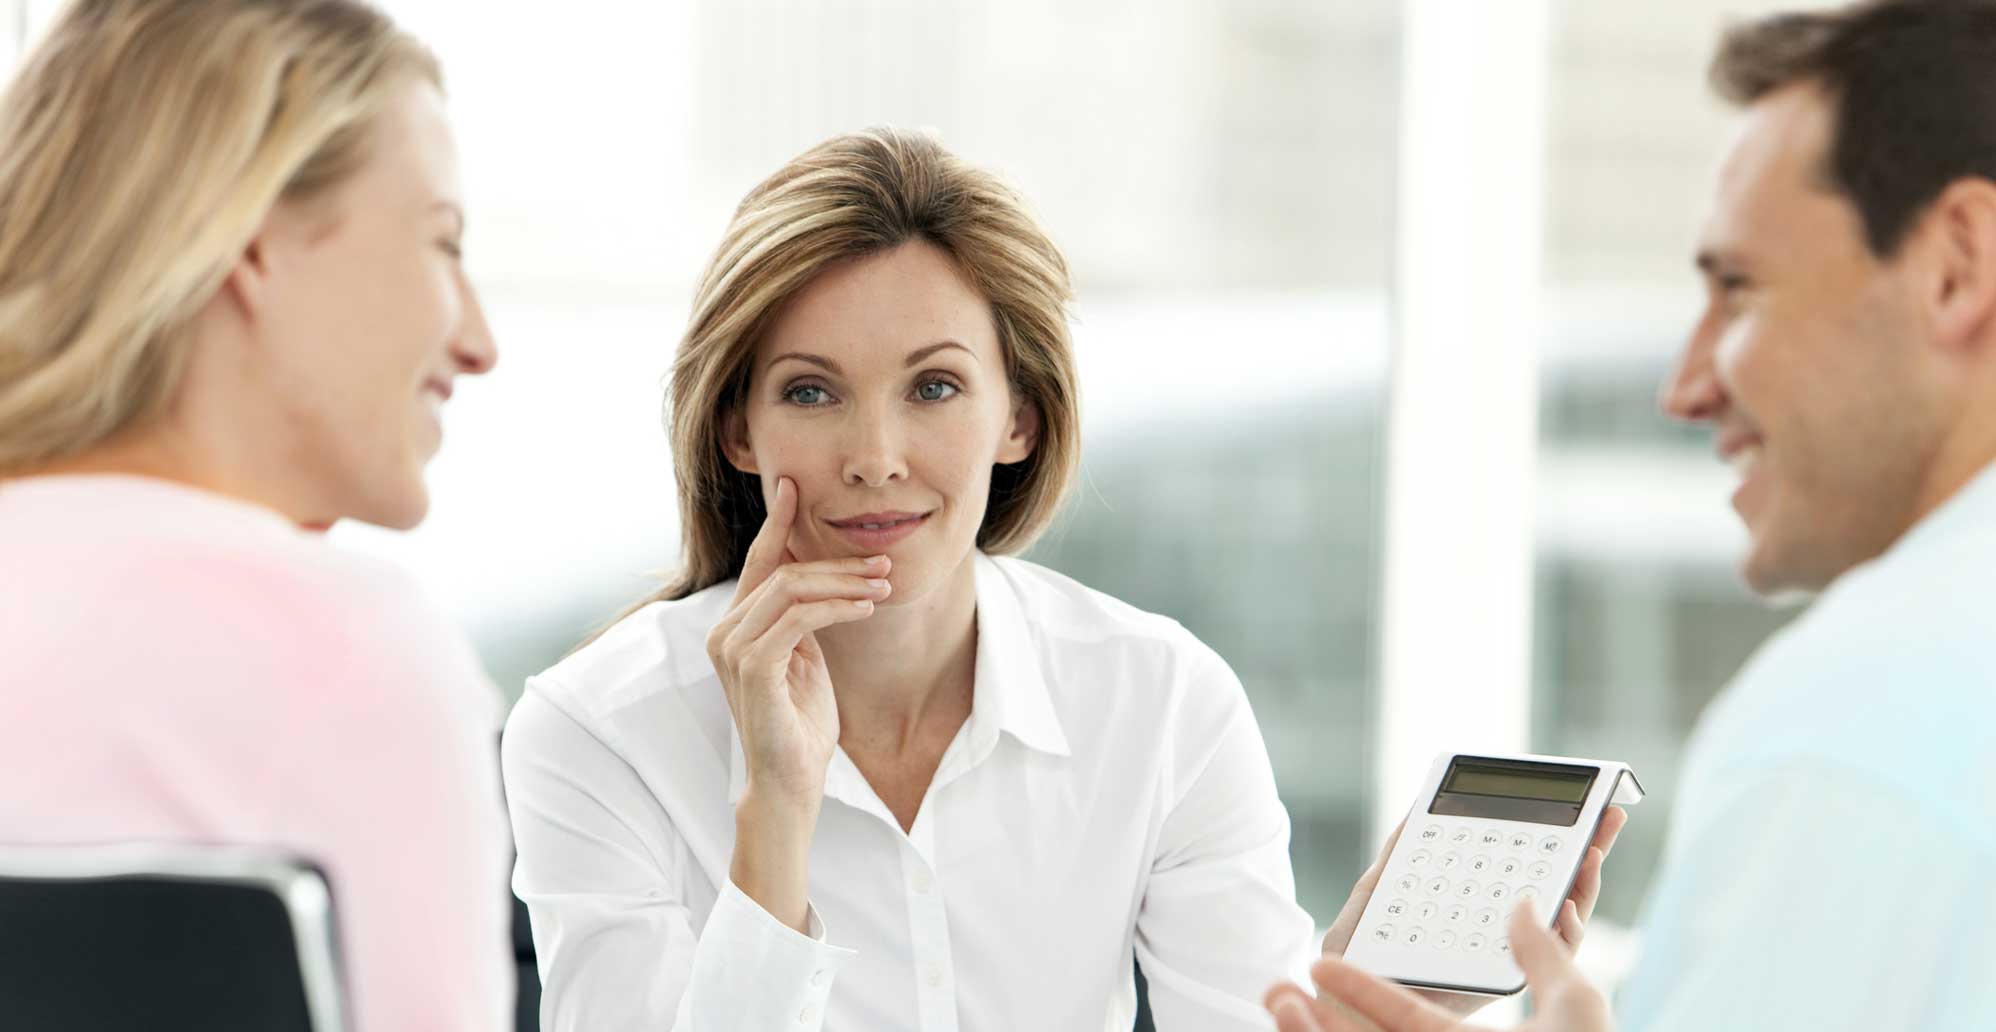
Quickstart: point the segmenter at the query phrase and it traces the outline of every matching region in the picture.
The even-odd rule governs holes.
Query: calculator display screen
[[[1599,771],[1597,767],[1467,756],[1458,756],[1452,761],[1438,789],[1429,812],[1442,815],[1504,819],[1570,827],[1576,824]]]
[[[1583,802],[1592,780],[1587,774],[1510,770],[1470,764],[1458,761],[1452,768],[1443,786],[1445,791],[1570,803]]]

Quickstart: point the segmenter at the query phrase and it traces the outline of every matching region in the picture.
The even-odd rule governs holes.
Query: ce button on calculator
[[[1443,753],[1434,763],[1343,958],[1359,968],[1406,985],[1480,994],[1509,995],[1524,989],[1524,976],[1511,957],[1506,931],[1511,913],[1522,900],[1533,899],[1550,927],[1568,894],[1608,805],[1639,803],[1644,793],[1631,768],[1620,762],[1531,755],[1482,755]]]

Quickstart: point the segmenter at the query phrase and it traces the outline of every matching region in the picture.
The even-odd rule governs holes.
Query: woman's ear
[[[1032,455],[1038,442],[1041,426],[1041,415],[1038,407],[1031,399],[1022,397],[1015,402],[1008,432],[1000,447],[996,461],[1000,464],[1010,464],[1024,461]]]
[[[244,320],[255,320],[268,303],[271,283],[271,222],[267,218],[264,224],[238,255],[228,272],[223,284],[223,292],[237,305]]]
[[[759,475],[752,448],[750,444],[745,414],[740,407],[731,405],[723,409],[721,416],[721,443],[724,454],[732,466],[741,472],[752,475]]]

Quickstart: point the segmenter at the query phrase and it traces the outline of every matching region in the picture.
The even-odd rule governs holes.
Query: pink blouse
[[[493,1030],[510,1026],[513,988],[509,943],[508,841],[497,779],[498,697],[464,639],[398,571],[340,551],[270,511],[161,480],[118,475],[63,475],[0,481],[0,842],[77,844],[135,840],[259,844],[287,849],[317,860],[331,879],[351,1010],[359,1030]]]

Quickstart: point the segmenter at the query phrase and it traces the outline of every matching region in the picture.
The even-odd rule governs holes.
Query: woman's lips
[[[926,523],[931,514],[925,514],[878,522],[870,520],[827,521],[827,525],[833,528],[842,538],[860,548],[867,554],[876,554],[911,535]]]

